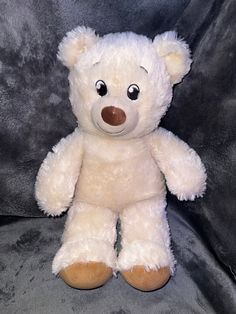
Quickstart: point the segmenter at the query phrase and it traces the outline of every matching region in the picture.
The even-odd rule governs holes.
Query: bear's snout
[[[108,106],[108,107],[103,108],[101,114],[103,121],[108,124],[113,126],[117,126],[123,124],[126,120],[126,116],[125,112],[121,109],[117,107],[112,106]]]

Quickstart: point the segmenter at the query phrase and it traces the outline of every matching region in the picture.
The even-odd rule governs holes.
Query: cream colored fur
[[[70,96],[73,111],[78,120],[79,128],[53,148],[53,152],[48,154],[39,171],[36,183],[36,195],[40,208],[49,215],[59,215],[70,207],[61,246],[53,262],[53,271],[56,275],[61,269],[76,262],[101,261],[116,270],[127,270],[136,265],[142,265],[149,269],[157,269],[168,265],[173,273],[175,261],[171,251],[169,229],[165,211],[165,198],[166,194],[165,181],[170,191],[181,200],[193,199],[204,194],[206,175],[204,167],[198,155],[176,136],[162,128],[158,128],[159,121],[166,111],[171,101],[173,84],[181,81],[183,77],[189,70],[191,62],[188,46],[171,31],[157,36],[153,42],[146,37],[130,33],[109,34],[100,39],[90,28],[78,27],[67,35],[59,47],[59,59],[69,68]],[[100,112],[107,106],[118,107],[126,113],[126,121],[117,126],[111,125],[104,121]],[[120,216],[122,237],[122,249],[118,258],[114,249],[116,238],[116,223]],[[139,97],[134,100],[127,97],[127,89],[132,84],[138,85],[140,90]],[[107,85],[107,94],[102,97],[97,94],[95,82],[102,79]]]
[[[82,160],[83,149],[82,145],[81,136],[76,128],[73,134],[69,135],[66,139],[62,139],[58,145],[53,148],[53,152],[48,153],[47,157],[41,166],[37,177],[35,189],[36,198],[41,209],[46,213],[53,216],[59,215],[68,208],[73,198],[76,183],[78,178]]]
[[[94,261],[95,262],[103,262],[110,267],[114,269],[116,268],[116,253],[114,249],[114,245],[116,238],[116,232],[117,214],[109,209],[84,203],[79,203],[76,205],[72,206],[69,212],[62,241],[62,245],[55,257],[53,263],[53,273],[57,274],[62,269],[77,261],[84,262]]]
[[[123,210],[120,216],[122,235],[122,249],[118,259],[118,269],[123,270],[131,269],[135,265],[143,265],[148,269],[157,269],[161,267],[169,266],[173,274],[175,262],[170,247],[170,238],[169,229],[165,209],[166,204],[164,200],[160,200],[160,197],[153,197],[153,198],[132,204]]]
[[[160,127],[157,131],[152,133],[149,140],[153,157],[157,160],[160,170],[164,173],[167,185],[171,193],[176,195],[179,200],[193,200],[197,197],[202,197],[206,186],[206,174],[205,169],[199,157],[194,150],[172,133]]]
[[[178,40],[175,32],[172,31],[156,36],[153,43],[157,50],[158,55],[162,57],[165,63],[172,82],[174,84],[179,83],[185,75],[189,72],[191,63],[190,52],[186,43],[182,40]]]

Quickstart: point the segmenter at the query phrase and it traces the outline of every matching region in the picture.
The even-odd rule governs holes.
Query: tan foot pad
[[[134,266],[131,270],[125,271],[121,273],[124,279],[133,287],[142,291],[152,291],[160,288],[166,284],[170,276],[170,271],[169,267],[164,267],[157,270],[152,270],[146,271],[144,266]]]
[[[74,288],[81,289],[93,289],[101,286],[107,282],[111,278],[112,274],[112,269],[107,266],[103,263],[99,262],[90,262],[86,263],[75,263],[65,268],[60,271],[59,276],[63,279],[65,283]]]

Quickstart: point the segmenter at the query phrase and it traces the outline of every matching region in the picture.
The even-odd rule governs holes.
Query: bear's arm
[[[75,186],[78,178],[82,162],[83,148],[82,136],[77,129],[71,134],[63,139],[53,148],[53,152],[49,152],[41,166],[38,173],[35,186],[35,196],[41,210],[50,215],[54,216],[59,215],[68,208],[74,195]]]
[[[179,200],[192,200],[203,195],[206,185],[206,173],[205,168],[200,158],[194,150],[172,133],[162,128],[160,128],[150,136],[149,141],[151,148],[151,153],[165,177],[167,185],[171,193],[176,195]]]

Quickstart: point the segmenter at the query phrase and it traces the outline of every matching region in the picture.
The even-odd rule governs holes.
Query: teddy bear
[[[55,256],[52,265],[52,272],[62,278],[69,286],[79,289],[93,289],[103,285],[118,271],[126,282],[135,288],[144,291],[152,291],[165,285],[174,272],[176,262],[171,248],[170,233],[166,212],[166,188],[180,200],[191,200],[203,196],[206,185],[206,171],[197,153],[171,132],[159,126],[160,121],[171,103],[173,86],[181,81],[190,70],[191,60],[189,46],[172,30],[159,35],[152,40],[145,36],[131,32],[113,33],[100,37],[89,27],[79,26],[67,34],[59,45],[58,58],[69,69],[70,100],[73,112],[78,122],[78,126],[73,133],[62,139],[47,155],[40,168],[36,179],[35,194],[39,206],[43,212],[51,216],[57,216],[69,209],[62,240],[62,244]],[[115,246],[117,235],[117,220],[120,219],[121,249],[118,255]]]

